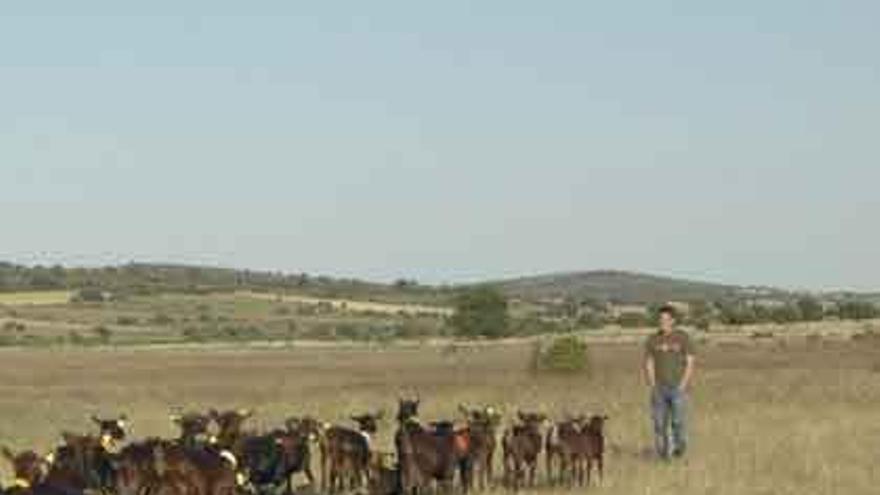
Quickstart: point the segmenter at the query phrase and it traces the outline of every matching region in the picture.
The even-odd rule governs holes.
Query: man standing
[[[685,418],[686,394],[694,369],[694,352],[688,334],[675,328],[675,309],[670,305],[664,305],[659,312],[659,330],[648,338],[645,345],[644,369],[648,384],[651,390],[651,409],[655,438],[656,452],[661,459],[668,460],[670,456],[681,457],[686,453],[687,441]]]

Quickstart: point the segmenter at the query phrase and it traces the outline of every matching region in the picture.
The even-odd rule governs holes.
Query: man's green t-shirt
[[[687,356],[695,354],[688,333],[680,330],[673,330],[667,334],[658,330],[647,339],[645,346],[646,356],[652,357],[654,362],[655,376],[658,385],[671,386],[678,386],[682,379],[686,365]]]

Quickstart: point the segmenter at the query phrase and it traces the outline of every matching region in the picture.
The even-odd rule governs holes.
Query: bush
[[[769,312],[769,319],[773,322],[778,324],[789,323],[800,321],[803,319],[801,312],[798,305],[788,304],[783,305],[772,308]]]
[[[189,342],[203,342],[207,340],[205,334],[197,327],[190,325],[181,330],[180,334],[184,341]]]
[[[720,312],[720,318],[722,323],[736,326],[752,324],[756,323],[759,319],[759,315],[756,314],[756,307],[751,305],[739,304],[726,304],[722,303],[719,308]]]
[[[455,311],[450,320],[451,326],[455,329],[458,336],[470,338],[480,337],[497,338],[503,337],[509,334],[508,302],[503,294],[498,290],[492,287],[485,286],[467,290],[459,294],[455,300]]]
[[[803,297],[797,301],[797,305],[801,318],[805,321],[822,321],[824,314],[824,309],[821,303],[816,299],[812,297]]]
[[[151,320],[153,324],[157,325],[166,326],[174,323],[174,319],[166,314],[164,313],[157,313]]]
[[[847,301],[839,304],[839,314],[841,319],[845,319],[860,320],[877,318],[880,314],[877,307],[873,304],[869,302],[859,301]]]
[[[276,306],[273,310],[273,314],[281,316],[285,316],[289,315],[293,312],[292,311],[290,307],[285,305],[279,305],[281,306]]]
[[[128,326],[137,325],[139,322],[138,318],[131,316],[122,315],[117,317],[117,325]]]
[[[100,288],[92,287],[89,287],[78,290],[71,298],[73,302],[105,302],[105,297],[104,292]]]
[[[604,317],[600,314],[594,311],[590,311],[583,314],[578,318],[577,325],[584,328],[592,330],[597,330],[602,329],[605,325],[605,321]]]
[[[648,316],[645,312],[628,311],[620,314],[617,319],[617,324],[624,328],[639,328],[648,326],[650,322]]]
[[[567,335],[554,338],[545,348],[539,341],[534,344],[532,359],[532,368],[534,372],[573,373],[583,373],[589,371],[589,357],[586,343],[576,335]]]
[[[712,305],[708,302],[704,300],[698,300],[689,304],[689,308],[685,322],[704,332],[710,330],[713,314]]]
[[[353,340],[359,340],[363,338],[363,333],[360,328],[356,325],[351,323],[341,323],[336,326],[335,332],[335,336],[340,339]]]
[[[15,321],[8,321],[3,324],[3,330],[7,332],[14,332],[21,333],[26,330],[26,325],[23,323]]]
[[[92,332],[95,336],[100,342],[105,344],[109,342],[112,336],[112,331],[104,325],[100,325],[93,328]]]
[[[557,321],[535,317],[528,317],[530,318],[518,319],[511,326],[510,333],[515,336],[524,336],[547,335],[571,332],[570,328]]]

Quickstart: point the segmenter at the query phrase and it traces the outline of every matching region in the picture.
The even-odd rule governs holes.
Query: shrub
[[[471,338],[480,337],[499,338],[508,335],[509,329],[508,303],[504,295],[498,290],[492,287],[484,286],[463,291],[455,298],[455,312],[450,320],[451,326],[455,329],[458,336]]]
[[[362,337],[362,333],[357,325],[350,323],[342,323],[337,325],[335,331],[335,335],[337,338],[351,340],[358,340]]]
[[[3,324],[3,330],[7,332],[14,332],[21,333],[26,330],[26,326],[24,323],[15,321],[8,321]]]
[[[295,320],[287,320],[285,330],[285,336],[287,340],[292,340],[298,335],[299,331],[298,325]]]
[[[821,303],[816,299],[812,297],[803,297],[797,301],[797,305],[801,318],[806,321],[819,321],[823,319],[824,313],[824,309]]]
[[[617,319],[617,324],[624,328],[635,328],[644,327],[649,325],[649,319],[646,312],[628,311],[620,314]]]
[[[290,315],[292,311],[290,307],[285,305],[281,305],[274,308],[273,311],[274,315],[285,316]]]
[[[122,315],[117,317],[117,324],[124,326],[128,326],[137,325],[139,322],[138,318],[131,316]]]
[[[873,304],[869,302],[859,301],[847,301],[839,304],[839,313],[841,319],[845,319],[860,320],[877,318],[880,314],[880,310]]]
[[[206,337],[202,331],[197,327],[191,325],[186,327],[181,331],[181,335],[183,339],[188,342],[204,342],[206,339]]]
[[[99,341],[105,344],[109,342],[111,338],[113,333],[110,329],[103,325],[98,325],[92,329],[92,332]]]
[[[104,293],[100,288],[94,287],[86,287],[88,288],[83,288],[77,291],[71,298],[73,302],[105,302],[105,297]]]
[[[174,323],[174,319],[166,314],[164,313],[157,313],[151,320],[153,324],[164,326]]]
[[[510,334],[516,336],[528,336],[541,335],[556,334],[570,331],[570,329],[558,322],[553,320],[549,320],[536,317],[528,317],[530,318],[517,319],[510,327]]]
[[[594,311],[590,311],[583,314],[579,317],[577,322],[578,326],[582,327],[587,329],[594,330],[602,329],[605,325],[605,321],[604,317],[600,314]]]
[[[533,348],[531,369],[536,372],[571,373],[583,373],[589,371],[589,357],[586,343],[576,335],[568,335],[555,338],[545,347],[538,341]]]

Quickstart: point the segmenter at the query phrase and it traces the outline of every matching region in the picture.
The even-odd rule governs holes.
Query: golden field
[[[18,306],[25,305],[61,305],[70,302],[71,292],[64,290],[54,290],[52,291],[14,292],[0,292],[0,305]]]
[[[148,347],[119,348],[7,349],[0,351],[0,440],[13,448],[50,449],[61,430],[89,431],[88,415],[127,413],[132,420],[134,437],[175,435],[167,416],[172,409],[204,409],[210,407],[255,407],[258,413],[252,424],[259,429],[277,425],[286,415],[309,413],[332,422],[345,422],[348,413],[382,408],[387,412],[378,444],[389,449],[397,395],[419,392],[423,401],[422,419],[454,418],[459,402],[500,404],[509,419],[516,409],[540,409],[557,418],[566,411],[604,412],[610,415],[607,471],[604,485],[589,492],[609,494],[877,494],[880,440],[880,346],[872,341],[814,340],[766,345],[753,342],[705,342],[699,349],[699,368],[692,395],[690,422],[692,445],[688,460],[665,465],[652,460],[646,392],[637,373],[640,351],[638,344],[594,344],[591,348],[592,376],[534,376],[528,372],[529,345],[388,348],[299,346],[281,349],[237,349],[231,346],[167,349]],[[540,487],[542,494],[559,491]]]

